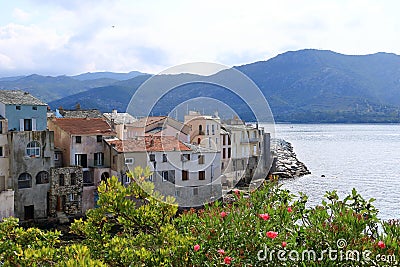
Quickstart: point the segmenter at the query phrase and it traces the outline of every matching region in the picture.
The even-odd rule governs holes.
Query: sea
[[[284,139],[292,144],[298,159],[304,163],[312,173],[310,175],[281,181],[282,187],[288,189],[293,193],[303,192],[308,195],[310,207],[320,204],[326,192],[336,190],[341,198],[349,195],[354,187],[365,199],[375,198],[374,206],[379,209],[378,217],[382,220],[400,219],[400,124],[275,124],[275,137]]]

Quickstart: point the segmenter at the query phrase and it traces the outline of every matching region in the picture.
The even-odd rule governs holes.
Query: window
[[[198,174],[199,180],[205,180],[205,171],[199,171]]]
[[[212,124],[212,135],[215,135],[215,126],[216,125]]]
[[[167,154],[163,154],[163,162],[167,162],[168,161],[167,158]]]
[[[76,173],[70,173],[70,185],[76,185],[77,183],[77,177]]]
[[[182,154],[181,159],[183,161],[189,161],[190,159],[190,154]]]
[[[134,164],[134,158],[125,158],[125,164],[130,165],[130,164]]]
[[[189,174],[187,170],[182,170],[182,180],[184,181],[189,180]]]
[[[37,174],[36,179],[36,184],[44,184],[49,183],[49,173],[45,171],[41,171]]]
[[[75,154],[75,165],[83,167],[83,168],[87,168],[87,154]]]
[[[100,152],[96,153],[94,155],[94,165],[97,166],[102,166],[104,162],[104,153]]]
[[[206,130],[208,136],[209,134],[209,125],[206,125]]]
[[[155,162],[155,154],[151,154],[150,153],[149,158],[151,162]]]
[[[228,141],[228,145],[231,145],[231,140],[230,136],[227,136]]]
[[[21,110],[21,106],[16,106],[16,110]]]
[[[28,173],[23,173],[19,175],[18,180],[18,189],[31,188],[32,182],[32,176]]]
[[[198,155],[198,164],[204,164],[205,162],[205,156],[203,155]]]
[[[180,197],[180,192],[181,191],[177,190],[175,192],[175,197]]]
[[[97,142],[102,142],[102,135],[97,135],[96,138],[97,138]]]
[[[149,181],[153,181],[153,174],[152,174],[148,177]]]
[[[32,106],[32,110],[37,110],[37,106]]]
[[[59,160],[59,155],[60,154],[56,153],[54,155],[54,160],[57,161]]]
[[[228,156],[227,154],[228,158],[231,158],[231,149],[232,148],[228,147]]]
[[[83,174],[83,182],[84,186],[90,186],[94,185],[94,182],[92,173],[89,171],[84,171]]]
[[[81,143],[81,136],[75,136],[75,142],[77,143]]]
[[[168,181],[168,171],[162,171],[162,180],[163,182]]]
[[[223,135],[222,138],[223,145],[226,145],[226,139],[227,135]]]
[[[222,158],[225,159],[226,157],[226,148],[223,148],[222,153],[223,151],[222,156]]]
[[[32,141],[27,145],[26,152],[27,156],[32,157],[40,157],[40,143],[37,141]]]
[[[32,131],[32,119],[24,119],[24,131]]]
[[[0,134],[4,133],[3,132],[3,124],[1,120],[0,122]]]
[[[65,184],[65,178],[64,174],[59,174],[59,186],[64,186]]]
[[[193,194],[194,196],[198,195],[198,187],[194,187],[193,190]]]
[[[70,194],[69,195],[69,201],[71,202],[78,201],[78,199],[77,194],[72,193]]]
[[[4,156],[3,151],[3,147],[0,147],[0,157],[3,157]]]

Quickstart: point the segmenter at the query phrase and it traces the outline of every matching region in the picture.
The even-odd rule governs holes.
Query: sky
[[[398,14],[400,7],[400,1],[394,0],[331,0],[275,0],[246,1],[222,0],[183,1],[173,0],[156,1],[132,0],[0,0],[0,77],[35,74],[56,76],[61,75],[74,75],[87,72],[106,71],[121,72],[138,71],[155,74],[175,65],[194,62],[212,62],[229,66],[235,66],[268,59],[285,52],[309,48],[329,50],[344,54],[359,55],[381,52],[400,54],[400,20]]]

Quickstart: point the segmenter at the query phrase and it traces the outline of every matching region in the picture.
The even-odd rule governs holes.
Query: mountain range
[[[270,105],[276,121],[281,122],[312,123],[333,122],[400,122],[400,56],[388,53],[379,53],[368,55],[346,55],[324,50],[305,49],[303,50],[286,52],[268,60],[234,67],[246,75],[258,86]],[[115,109],[124,112],[135,90],[153,75],[138,72],[120,73],[101,72],[103,73],[88,73],[75,76],[63,76],[53,77],[36,75],[0,78],[0,89],[19,89],[27,91],[49,103],[51,108],[73,109],[78,102],[82,108],[96,108],[106,112]],[[235,95],[210,84],[188,84],[163,96],[153,109],[152,115],[167,114],[176,106],[195,97],[204,97],[213,98],[232,106],[241,117],[249,122],[255,119],[248,106]],[[156,76],[160,85],[186,79],[187,74]],[[224,71],[212,75],[214,79],[225,79]],[[157,92],[149,92],[149,97],[157,97]],[[209,104],[202,107],[209,108]],[[219,109],[213,105],[214,110]]]

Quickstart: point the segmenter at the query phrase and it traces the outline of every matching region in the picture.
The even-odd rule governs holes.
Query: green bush
[[[373,205],[374,199],[365,200],[354,190],[345,198],[341,200],[335,191],[326,194],[320,205],[313,207],[307,206],[307,196],[301,193],[297,196],[281,188],[275,183],[267,183],[261,188],[248,194],[236,191],[234,195],[235,201],[229,204],[215,202],[199,210],[192,209],[179,215],[173,197],[165,198],[155,191],[153,184],[144,180],[151,172],[138,168],[128,175],[135,181],[125,188],[114,176],[103,183],[98,188],[99,195],[98,208],[88,211],[85,219],[76,220],[71,226],[71,232],[80,236],[80,239],[69,243],[61,242],[59,231],[44,231],[34,228],[24,229],[18,226],[18,220],[13,218],[5,219],[0,225],[0,262],[6,266],[228,266],[397,266],[396,260],[400,259],[400,223],[397,219],[381,223],[377,217],[378,211]]]

